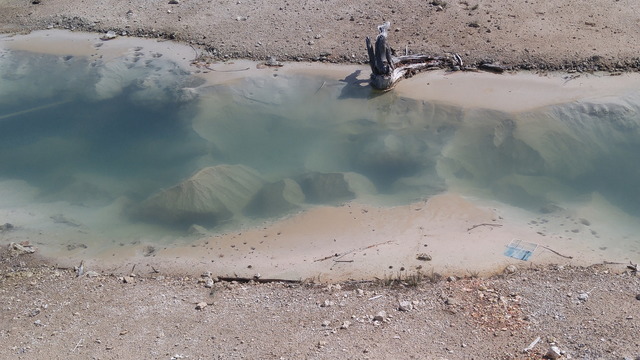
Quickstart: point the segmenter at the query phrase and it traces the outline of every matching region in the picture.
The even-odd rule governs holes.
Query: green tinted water
[[[75,230],[71,239],[91,236],[109,243],[136,241],[176,241],[194,224],[227,229],[285,216],[318,204],[339,204],[352,199],[382,205],[406,204],[450,190],[544,214],[566,211],[597,201],[603,209],[613,209],[635,220],[640,214],[640,123],[638,94],[555,105],[520,113],[465,108],[399,97],[394,93],[372,93],[363,83],[347,78],[339,80],[317,76],[290,75],[273,72],[213,86],[172,62],[139,48],[114,61],[3,50],[0,56],[0,189],[1,223],[9,222],[26,232],[25,239],[37,233]],[[207,167],[216,169],[189,182],[182,182]]]

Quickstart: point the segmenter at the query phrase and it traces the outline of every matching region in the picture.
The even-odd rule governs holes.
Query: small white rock
[[[326,300],[319,306],[324,307],[329,307],[335,305],[335,302],[328,300]]]
[[[400,301],[398,310],[399,309],[401,311],[409,311],[413,310],[413,304],[409,301]]]
[[[545,355],[545,359],[546,358],[553,360],[559,359],[562,355],[561,350],[556,346],[551,346]]]
[[[108,32],[104,34],[101,38],[101,40],[109,40],[113,39],[117,37],[117,35],[115,31],[108,31]]]
[[[94,271],[90,271],[86,272],[86,277],[92,278],[100,276],[100,274],[98,272]]]
[[[378,312],[373,318],[374,321],[378,321],[380,322],[384,321],[384,320],[387,316],[387,315],[386,311],[382,310],[383,311]]]

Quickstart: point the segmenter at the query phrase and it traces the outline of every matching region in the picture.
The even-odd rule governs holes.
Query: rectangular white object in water
[[[513,239],[507,246],[507,247],[503,255],[525,261],[527,261],[538,247],[538,244],[526,242],[518,239]]]

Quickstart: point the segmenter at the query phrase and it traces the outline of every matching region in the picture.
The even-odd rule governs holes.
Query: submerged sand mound
[[[376,192],[375,186],[369,179],[362,175],[353,172],[341,173],[328,173],[313,172],[302,175],[297,179],[308,201],[312,203],[334,203],[343,201],[352,200],[363,195],[372,194]]]
[[[276,182],[267,184],[256,194],[248,205],[244,212],[251,215],[270,217],[276,216],[298,208],[305,200],[305,196],[298,183],[291,179],[283,179]]]
[[[232,218],[235,214],[239,214],[255,194],[259,191],[263,184],[261,176],[254,170],[242,165],[219,165],[202,169],[186,180],[168,189],[161,191],[143,202],[137,211],[137,215],[148,220],[178,224],[190,225],[196,223],[209,225]]]

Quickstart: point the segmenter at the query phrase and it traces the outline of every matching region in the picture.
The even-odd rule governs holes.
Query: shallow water
[[[353,74],[342,79],[265,70],[257,75],[214,84],[141,46],[108,61],[98,56],[52,55],[5,49],[0,53],[0,167],[1,223],[13,223],[26,239],[44,241],[40,235],[64,234],[61,245],[73,247],[94,238],[96,247],[143,241],[163,243],[189,241],[188,228],[195,223],[213,231],[235,229],[282,217],[318,204],[340,204],[350,199],[380,205],[406,204],[451,190],[485,201],[519,207],[541,217],[557,213],[558,219],[590,213],[589,223],[616,221],[614,226],[629,243],[640,215],[640,91],[513,112],[467,107],[401,97],[396,92],[374,93]],[[180,183],[208,166],[217,170],[189,182]],[[559,222],[554,230],[550,224],[544,231],[566,231]],[[217,202],[215,206],[203,203],[202,198]]]

